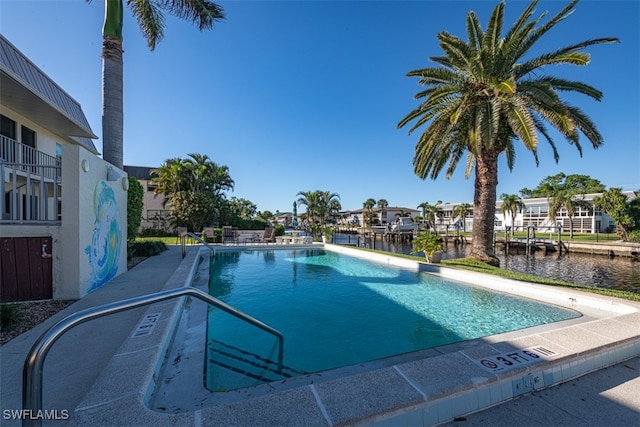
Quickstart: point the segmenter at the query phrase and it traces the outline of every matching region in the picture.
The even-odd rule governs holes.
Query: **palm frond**
[[[486,52],[491,55],[495,54],[498,47],[499,39],[502,29],[505,3],[501,1],[494,9],[491,15],[487,29],[484,35],[482,51]]]
[[[155,3],[145,0],[128,0],[127,4],[131,9],[132,13],[136,20],[148,45],[149,49],[153,51],[157,43],[163,39],[164,35],[164,17],[160,9]]]
[[[214,23],[219,20],[225,19],[224,11],[222,7],[208,0],[165,0],[166,5],[171,14],[178,17],[192,22],[198,24],[199,30],[209,29],[213,27]]]
[[[532,150],[536,149],[538,140],[533,119],[529,110],[519,97],[513,97],[509,106],[505,108],[505,116],[512,130],[523,143],[527,149]]]
[[[591,119],[585,114],[577,107],[573,106],[567,106],[568,110],[569,110],[577,128],[588,138],[592,145],[594,149],[598,148],[602,145],[604,141],[602,136]],[[581,154],[581,150],[578,146],[580,152]]]
[[[467,34],[469,41],[470,46],[472,46],[476,51],[480,51],[483,43],[483,39],[484,35],[481,25],[475,12],[470,11],[467,16]]]

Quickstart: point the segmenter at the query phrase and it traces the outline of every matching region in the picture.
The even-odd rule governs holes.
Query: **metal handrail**
[[[182,258],[184,258],[186,254],[186,237],[188,236],[199,242],[203,244],[215,255],[215,248],[213,247],[207,242],[192,232],[186,232],[180,236],[181,238],[182,254]]]
[[[70,329],[92,319],[178,297],[188,295],[204,301],[275,336],[279,339],[278,373],[282,373],[284,349],[284,337],[282,333],[260,321],[236,309],[204,292],[194,288],[183,287],[180,288],[132,298],[86,309],[70,315],[61,320],[44,332],[34,344],[26,357],[23,369],[23,408],[33,414],[37,414],[42,409],[43,391],[43,365],[48,352],[57,339]],[[24,417],[22,426],[42,426],[42,419],[38,417]]]

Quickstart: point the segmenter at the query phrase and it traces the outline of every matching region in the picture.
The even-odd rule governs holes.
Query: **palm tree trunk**
[[[108,36],[103,36],[103,49],[102,53],[103,59],[102,81],[103,97],[102,126],[103,150],[103,159],[108,162],[121,169],[123,166],[123,72],[122,49],[122,40],[116,37]]]
[[[571,216],[569,216],[570,230],[570,239],[573,239],[573,217]]]
[[[470,257],[475,258],[492,265],[499,265],[499,260],[494,256],[493,237],[495,218],[495,208],[498,179],[497,171],[499,151],[495,150],[487,149],[476,155],[475,179],[474,190],[473,225],[472,244]]]

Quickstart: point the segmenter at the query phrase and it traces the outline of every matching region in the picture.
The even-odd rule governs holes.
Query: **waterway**
[[[640,262],[628,257],[619,257],[610,258],[606,256],[575,253],[564,253],[560,256],[557,252],[545,255],[543,251],[538,251],[531,254],[506,254],[497,248],[496,255],[499,259],[501,268],[517,272],[589,286],[612,289],[622,290],[640,293]],[[391,252],[414,255],[422,258],[422,254],[412,254],[410,243],[393,241],[377,238],[375,242],[375,249]],[[443,259],[461,258],[467,256],[471,245],[457,245],[449,244],[446,251],[443,255]],[[336,234],[333,242],[340,244],[358,244],[362,246],[373,247],[368,239],[366,243],[362,237]]]

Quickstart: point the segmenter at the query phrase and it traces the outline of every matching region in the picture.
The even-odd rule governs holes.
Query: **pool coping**
[[[152,410],[147,406],[153,396],[167,352],[180,321],[186,298],[163,302],[149,307],[141,322],[150,314],[158,319],[151,334],[127,338],[69,420],[71,425],[105,424],[114,425],[198,425],[209,424],[248,425],[386,425],[394,420],[432,426],[507,401],[519,395],[555,385],[631,358],[640,354],[640,303],[553,287],[544,287],[397,257],[327,244],[326,249],[439,274],[445,277],[469,282],[469,276],[481,284],[512,293],[517,289],[535,299],[540,299],[540,293],[561,305],[568,305],[588,313],[579,321],[565,321],[555,325],[493,336],[453,345],[407,360],[373,369],[355,369],[342,376],[317,377],[299,386],[273,387],[251,396],[243,396],[242,400],[216,403],[194,411],[170,414]],[[479,359],[494,359],[502,354],[531,348],[537,346],[551,348],[555,354],[538,363],[500,372],[491,372],[478,363]],[[180,266],[165,286],[165,291],[192,283],[205,250],[191,249]],[[316,245],[272,245],[268,248],[320,247]],[[224,250],[253,249],[258,247],[235,246]]]

